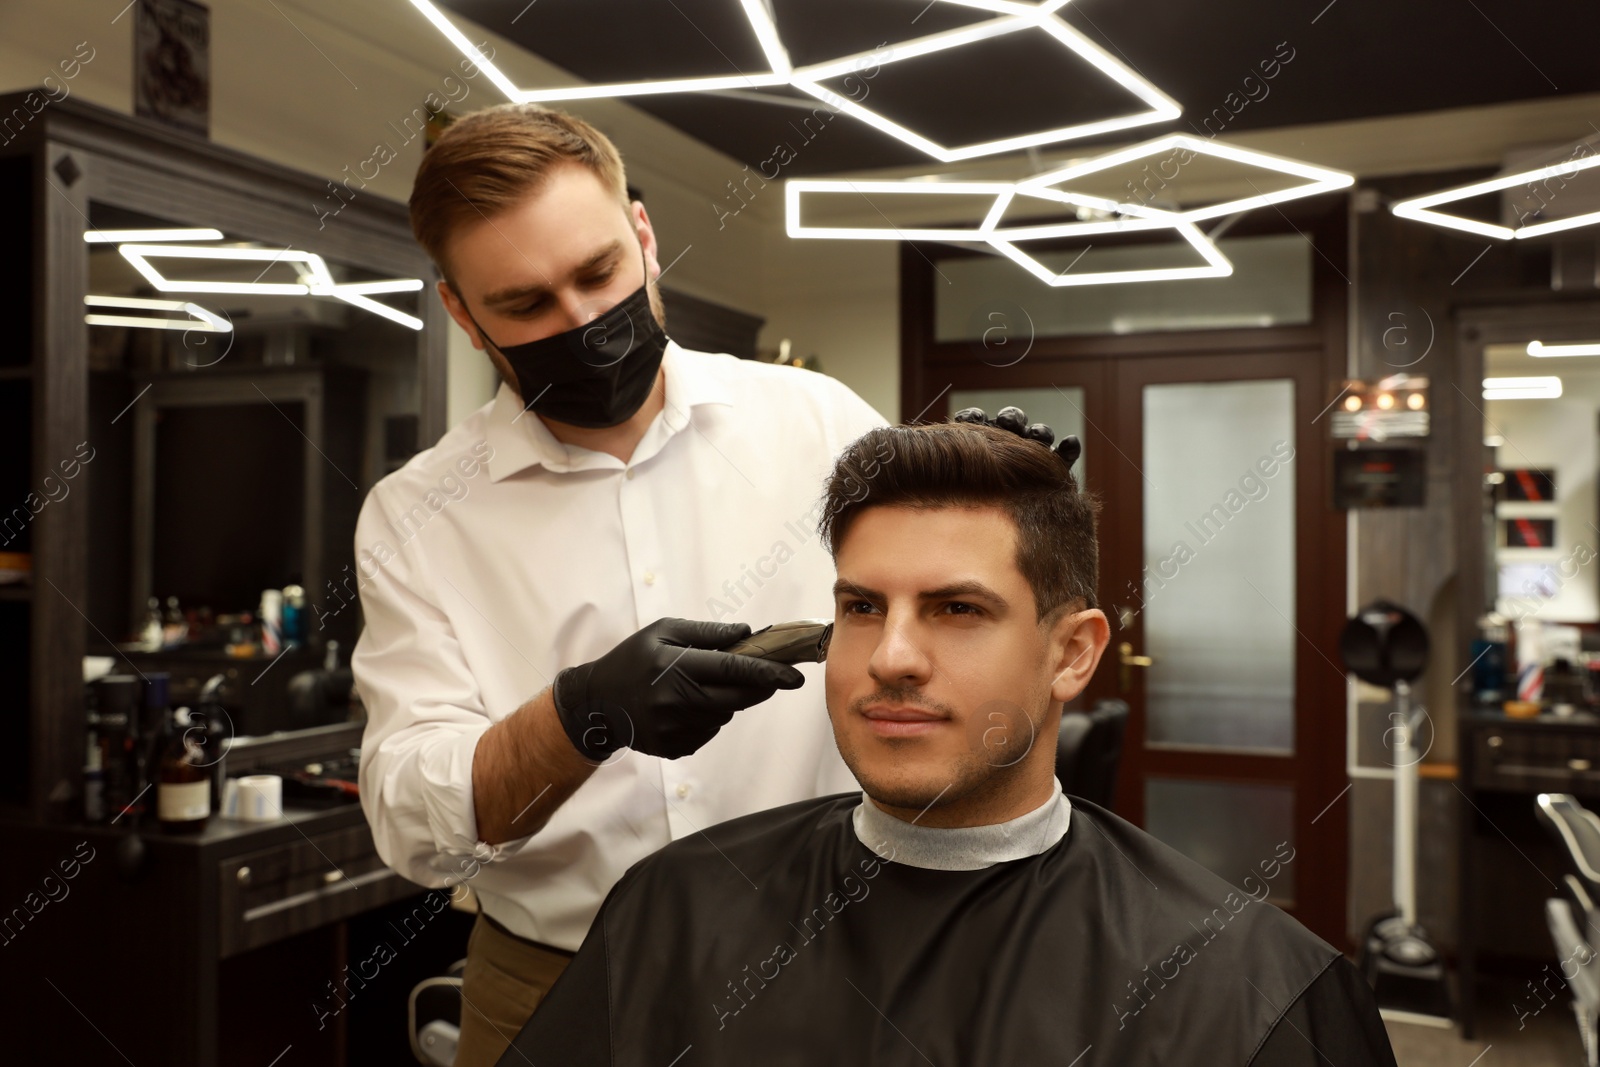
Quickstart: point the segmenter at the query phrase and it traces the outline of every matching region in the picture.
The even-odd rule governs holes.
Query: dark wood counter
[[[18,1062],[190,1067],[249,1064],[265,1067],[291,1046],[282,1064],[406,1063],[405,1005],[410,986],[463,956],[470,916],[445,906],[441,897],[389,871],[378,857],[359,803],[316,809],[286,804],[283,819],[257,824],[213,816],[203,832],[183,834],[127,825],[0,823],[6,856],[0,867],[0,959],[4,961],[6,1031],[23,1039]],[[259,747],[262,755],[315,746],[317,735]]]
[[[1459,711],[1461,819],[1459,886],[1460,900],[1458,943],[1462,1032],[1469,1039],[1475,1031],[1480,957],[1538,961],[1555,954],[1544,920],[1543,900],[1556,894],[1564,870],[1558,849],[1535,818],[1535,797],[1542,792],[1573,793],[1592,805],[1600,803],[1600,715],[1582,709],[1567,717],[1546,713],[1532,719],[1513,719],[1496,708],[1464,702]]]

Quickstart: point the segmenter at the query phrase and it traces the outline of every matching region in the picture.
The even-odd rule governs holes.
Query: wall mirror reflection
[[[139,668],[172,672],[175,703],[193,698],[208,680],[222,675],[221,699],[239,737],[342,721],[351,714],[347,657],[360,628],[352,545],[356,517],[367,489],[416,451],[419,398],[415,336],[421,279],[388,278],[316,253],[94,202],[89,216],[87,297],[91,419],[109,434],[74,460],[90,502],[90,598],[85,607],[89,651]]]

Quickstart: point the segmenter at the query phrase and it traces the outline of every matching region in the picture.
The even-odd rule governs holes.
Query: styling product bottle
[[[87,733],[86,754],[83,787],[85,821],[93,823],[103,822],[105,818],[105,775],[102,748],[97,718]]]
[[[203,829],[211,813],[211,776],[207,767],[204,746],[195,735],[197,731],[203,733],[203,727],[192,724],[189,709],[181,706],[168,716],[163,734],[163,746],[157,776],[157,813],[161,826],[168,830],[189,832]]]
[[[164,643],[163,621],[158,598],[151,595],[147,602],[147,614],[145,623],[141,633],[141,648],[145,651],[160,651]]]
[[[165,645],[169,647],[186,643],[188,636],[188,626],[176,596],[167,596],[166,605],[163,623],[163,636]]]
[[[98,730],[102,750],[101,759],[105,775],[105,806],[110,819],[114,822],[134,802],[141,787],[135,784],[137,780],[139,679],[130,675],[110,675],[96,683],[99,691]]]
[[[260,638],[262,655],[275,656],[281,651],[283,634],[283,593],[276,589],[267,589],[262,591],[258,614],[260,621]]]
[[[135,785],[141,796],[149,789],[149,799],[140,808],[141,812],[149,810],[155,797],[157,774],[165,742],[165,733],[170,715],[170,675],[166,672],[153,671],[145,673],[143,710],[138,727],[138,773]]]
[[[284,587],[283,592],[282,627],[285,644],[302,644],[306,641],[305,626],[305,596],[303,587],[297,584],[289,584]]]
[[[225,674],[219,673],[212,676],[202,687],[193,715],[205,729],[205,747],[207,766],[211,779],[211,803],[213,812],[221,812],[226,783],[227,752],[232,743],[232,722],[222,702],[221,693],[227,679]]]

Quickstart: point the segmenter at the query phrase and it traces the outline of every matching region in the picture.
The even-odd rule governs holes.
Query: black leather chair
[[[1587,1065],[1594,1067],[1600,1062],[1600,953],[1600,915],[1594,902],[1600,895],[1600,818],[1569,794],[1539,794],[1535,802],[1539,819],[1560,843],[1563,862],[1566,867],[1561,895],[1546,900],[1546,917],[1559,963],[1559,971],[1573,995],[1573,1011],[1577,1018]]]
[[[1108,809],[1112,807],[1129,710],[1125,701],[1113,699],[1099,701],[1089,712],[1068,711],[1063,713],[1057,742],[1056,773],[1066,794],[1084,799]]]

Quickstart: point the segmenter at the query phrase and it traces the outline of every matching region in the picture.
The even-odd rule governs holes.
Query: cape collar
[[[973,827],[943,828],[921,826],[902,820],[879,809],[863,792],[862,803],[853,811],[852,820],[857,839],[882,858],[922,868],[955,871],[975,870],[1040,854],[1055,846],[1067,833],[1072,807],[1056,780],[1051,798],[1038,808],[1005,823]]]

